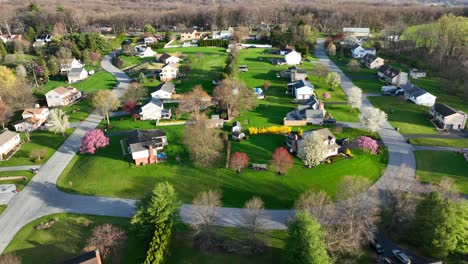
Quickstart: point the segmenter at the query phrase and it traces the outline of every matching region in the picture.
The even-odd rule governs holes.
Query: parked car
[[[376,253],[380,255],[384,253],[384,249],[382,245],[381,245],[377,239],[376,239],[371,243],[374,248],[376,252]]]
[[[336,143],[339,145],[341,145],[349,143],[349,138],[345,137],[346,138],[343,138],[336,140]]]
[[[336,119],[325,119],[324,121],[323,119],[323,124],[336,124]]]
[[[411,264],[411,260],[410,259],[406,254],[399,250],[393,250],[392,252],[395,257],[400,263],[405,264]]]
[[[385,257],[382,258],[380,263],[383,264],[393,264],[393,262],[389,259]]]

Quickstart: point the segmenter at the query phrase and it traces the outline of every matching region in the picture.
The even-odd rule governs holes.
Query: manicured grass
[[[403,97],[399,96],[398,97],[392,96],[381,96],[377,97],[368,97],[371,103],[376,107],[384,111],[388,114],[388,119],[393,127],[399,127],[402,134],[436,134],[436,129],[429,120],[428,115],[429,108],[424,106],[417,105],[409,101],[405,101]]]
[[[443,138],[410,138],[410,143],[414,145],[432,146],[436,146],[453,147],[468,148],[468,139],[463,139]]]
[[[334,119],[335,119],[339,122],[358,122],[359,120],[359,110],[356,109],[350,112],[351,108],[347,105],[339,104],[326,104],[325,107],[326,111],[332,115]]]
[[[127,231],[128,238],[122,251],[122,263],[142,263],[146,255],[147,242],[129,232],[130,228],[129,219],[121,218],[98,216],[71,214],[56,214],[40,218],[28,224],[19,231],[3,253],[8,253],[12,252],[21,257],[22,263],[26,264],[31,263],[59,263],[82,253],[83,249],[86,245],[86,240],[90,235],[93,228],[98,225],[110,223]],[[55,218],[60,219],[50,229],[44,230],[36,230],[33,228],[42,222],[48,221]],[[119,263],[114,260],[110,260],[104,263]]]
[[[379,178],[382,170],[386,167],[387,159],[386,154],[380,156],[367,154],[355,150],[355,158],[342,160],[333,164],[324,164],[312,169],[305,168],[300,160],[296,159],[294,167],[286,176],[279,176],[272,170],[257,172],[246,169],[240,176],[228,169],[223,168],[223,160],[215,168],[197,167],[192,165],[182,143],[183,126],[162,127],[168,135],[169,146],[165,150],[169,158],[168,162],[138,167],[122,157],[120,143],[121,136],[112,136],[110,146],[100,150],[94,155],[77,155],[68,166],[59,179],[58,186],[65,191],[98,195],[139,198],[152,189],[153,184],[160,181],[169,181],[176,188],[183,202],[190,202],[198,192],[209,189],[220,189],[223,194],[223,205],[228,206],[240,207],[253,196],[257,195],[263,198],[268,208],[289,208],[300,193],[308,189],[319,190],[324,190],[333,197],[336,191],[336,186],[344,176],[349,175],[367,178],[373,182]],[[278,135],[259,135],[250,137],[246,142],[232,142],[232,151],[242,151],[249,155],[252,163],[267,163],[274,149],[283,144],[285,137]],[[174,158],[178,155],[182,158],[182,164],[178,164]]]
[[[21,180],[16,180],[0,181],[0,184],[15,184],[17,190],[21,190],[24,188],[34,175],[32,171],[11,171],[9,172],[0,172],[0,180],[2,177],[11,176],[25,176],[26,178],[25,180],[19,179]]]
[[[30,165],[44,164],[62,144],[73,131],[75,129],[69,129],[64,136],[47,131],[35,131],[30,134],[30,142],[25,143],[21,145],[20,149],[8,160],[0,161],[0,167]],[[36,162],[31,158],[29,156],[31,151],[38,148],[42,148],[47,149],[47,155],[40,161]],[[24,135],[22,135],[23,141],[24,139]]]
[[[259,237],[267,246],[265,253],[258,255],[248,255],[232,254],[214,251],[203,251],[194,247],[193,237],[189,229],[184,226],[179,226],[176,230],[171,244],[170,251],[171,253],[166,263],[174,264],[185,263],[196,263],[211,264],[224,263],[228,264],[247,263],[282,263],[281,261],[284,243],[288,233],[284,230],[269,230],[262,233]],[[215,231],[216,235],[236,241],[243,241],[246,237],[246,233],[243,229],[215,227]]]
[[[447,176],[453,179],[458,189],[461,193],[468,194],[468,163],[461,154],[455,152],[443,151],[415,151],[416,165],[417,169],[416,174],[422,182],[438,183],[442,177]]]
[[[119,56],[124,62],[124,64],[123,69],[127,69],[137,65],[143,62],[150,61],[156,61],[156,59],[155,57],[151,57],[141,58],[137,56],[130,56],[123,54]]]
[[[173,81],[176,85],[176,89],[177,93],[184,93],[191,90],[195,85],[202,85],[205,90],[210,94],[214,87],[212,83],[213,80],[219,80],[220,75],[224,70],[226,63],[227,53],[224,48],[206,47],[190,47],[186,48],[174,48],[157,50],[158,53],[166,52],[170,54],[179,55],[182,59],[180,63],[181,66],[186,65],[190,65],[191,69],[185,76]]]
[[[0,204],[0,215],[6,210],[7,206],[7,205]]]

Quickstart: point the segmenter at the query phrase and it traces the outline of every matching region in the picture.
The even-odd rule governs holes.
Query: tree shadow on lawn
[[[244,125],[244,121],[247,120],[248,124],[245,124],[248,126],[263,127],[276,125],[280,127],[283,123],[283,119],[287,112],[291,111],[291,107],[287,106],[274,105],[266,104],[259,104],[254,111],[247,112],[242,114],[235,119],[241,120]]]
[[[46,263],[55,263],[58,261],[64,261],[80,253],[80,251],[75,252],[73,251],[67,250],[60,246],[63,243],[55,243],[57,244],[47,243],[43,244],[30,240],[26,240],[28,248],[5,252],[3,253],[12,253],[21,258],[21,263],[27,264],[30,263],[39,263],[37,262]],[[38,232],[47,232],[47,230],[35,231]]]
[[[468,165],[462,155],[456,152],[444,151],[438,151],[435,153],[432,151],[417,151],[415,152],[417,167],[417,171],[422,171],[430,174],[434,173],[438,173],[442,176],[450,176],[459,177],[466,180],[468,183],[468,176],[466,172],[468,171]]]

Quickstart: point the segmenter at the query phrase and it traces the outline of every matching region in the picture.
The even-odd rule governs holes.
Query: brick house
[[[141,165],[157,163],[158,161],[158,150],[162,150],[166,146],[168,145],[166,134],[163,130],[154,129],[152,130],[135,130],[129,133],[127,140],[128,151],[136,165]]]

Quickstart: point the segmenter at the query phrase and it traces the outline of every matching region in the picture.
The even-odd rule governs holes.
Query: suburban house
[[[308,81],[303,80],[299,80],[299,81],[291,83],[288,84],[288,93],[291,92],[294,97],[298,100],[307,100],[314,96],[314,86]]]
[[[160,80],[166,82],[166,81],[170,81],[177,78],[179,70],[178,65],[179,64],[173,63],[168,63],[161,68],[160,76]]]
[[[157,38],[156,38],[153,36],[146,36],[148,37],[144,37],[143,41],[144,41],[145,46],[147,46],[158,42]]]
[[[48,34],[41,34],[43,35],[38,35],[35,39],[36,42],[42,41],[45,42],[51,42],[52,40],[52,36]]]
[[[326,110],[324,108],[324,104],[314,97],[312,97],[304,104],[298,105],[296,110],[292,112],[288,113],[287,119],[301,120],[305,121],[305,124],[313,124],[322,125],[326,114]]]
[[[412,79],[417,79],[426,77],[426,71],[420,70],[414,68],[410,70],[410,77],[414,78]]]
[[[156,98],[152,98],[150,102],[141,107],[139,114],[141,120],[150,120],[169,119],[171,116],[171,110],[169,109],[164,109],[164,105],[162,101]]]
[[[399,70],[388,65],[382,65],[378,70],[378,76],[385,81],[390,84],[393,85],[400,87],[404,85],[408,82],[408,74]]]
[[[139,58],[149,57],[153,57],[157,54],[151,48],[151,47],[143,45],[136,45],[134,48],[136,56],[141,57]]]
[[[368,39],[370,35],[370,29],[368,28],[343,28],[343,32],[345,36],[349,37],[353,37],[359,39]]]
[[[74,257],[65,261],[60,263],[61,264],[102,264],[102,263],[99,250],[96,249],[96,250],[84,253],[80,255]]]
[[[435,105],[436,98],[437,97],[420,88],[408,82],[400,88],[404,89],[403,90],[405,99],[409,100],[413,102],[418,105],[431,106]]]
[[[384,59],[376,56],[375,54],[367,53],[362,58],[361,63],[368,68],[373,69],[379,68],[380,67],[384,65]]]
[[[210,119],[208,120],[207,121],[207,127],[212,128],[223,128],[225,120],[220,118],[220,116],[218,115],[211,115]]]
[[[42,47],[46,45],[47,43],[44,41],[37,41],[33,42],[32,46],[35,48]]]
[[[46,122],[49,114],[49,109],[45,107],[39,108],[39,105],[36,106],[38,107],[34,108],[25,109],[22,114],[23,119],[17,122],[13,125],[16,131],[20,132],[25,131],[34,131],[39,128],[42,124]]]
[[[17,146],[20,144],[20,136],[18,133],[7,130],[3,130],[0,134],[0,160],[3,160],[7,158],[9,153]]]
[[[355,44],[351,49],[351,56],[354,58],[362,58],[367,54],[369,54],[376,55],[376,51],[375,48],[365,48],[358,44]]]
[[[87,78],[88,77],[88,73],[85,68],[71,68],[67,75],[68,81],[68,83],[75,83],[79,81],[81,81]]]
[[[68,73],[71,69],[76,68],[83,68],[85,65],[81,63],[77,60],[74,57],[73,59],[69,59],[65,60],[65,62],[60,65],[60,72],[63,73]]]
[[[336,142],[336,138],[331,132],[328,128],[316,129],[318,130],[308,131],[304,132],[301,139],[296,133],[291,133],[288,137],[285,145],[289,148],[290,152],[297,153],[301,146],[302,140],[306,136],[317,133],[323,139],[323,143],[327,146],[328,151],[327,158],[334,155],[338,155],[338,150],[340,147]]]
[[[287,44],[287,45],[280,49],[279,52],[280,55],[285,55],[293,50],[294,50],[294,46]]]
[[[229,27],[228,30],[214,31],[212,31],[212,39],[226,39],[224,40],[232,39],[234,33],[234,29],[231,27]]]
[[[162,83],[164,84],[159,85],[158,90],[150,94],[152,98],[163,99],[170,99],[175,92],[175,86],[173,83],[167,82]]]
[[[181,41],[186,41],[195,39],[199,39],[201,37],[201,33],[197,32],[197,30],[193,29],[189,29],[181,33],[180,38]]]
[[[278,74],[278,77],[289,78],[291,82],[302,80],[306,80],[307,78],[307,71],[303,69],[302,69],[295,65],[295,66],[290,67],[286,70],[283,71]]]
[[[172,63],[178,63],[180,62],[180,58],[177,57],[169,54],[168,53],[164,53],[160,55],[158,59],[159,61],[165,64]]]
[[[302,58],[300,53],[294,50],[290,50],[292,51],[287,52],[284,56],[285,63],[288,65],[297,65],[301,63]]]
[[[447,105],[441,103],[437,103],[431,107],[429,112],[432,118],[432,120],[440,129],[447,130],[461,130],[465,128],[467,118],[467,114],[461,111],[457,111]]]
[[[80,91],[73,87],[69,86],[70,87],[58,87],[50,91],[45,94],[47,103],[48,107],[64,106],[68,105],[81,98],[82,94],[81,91]]]
[[[158,154],[158,150],[162,150],[166,146],[168,145],[166,134],[163,130],[154,129],[152,130],[135,130],[130,132],[127,139],[128,151],[136,165],[141,165],[157,163],[160,158],[164,157]]]

